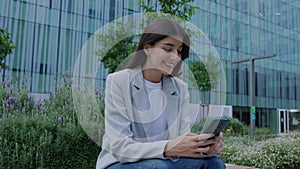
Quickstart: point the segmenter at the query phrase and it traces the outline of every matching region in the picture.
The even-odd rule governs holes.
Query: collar
[[[145,88],[144,80],[143,76],[142,69],[141,67],[136,67],[138,68],[131,69],[131,84],[138,90],[144,90]],[[176,93],[176,90],[175,86],[174,81],[171,76],[165,75],[163,75],[162,80],[162,89],[166,94],[173,95]]]

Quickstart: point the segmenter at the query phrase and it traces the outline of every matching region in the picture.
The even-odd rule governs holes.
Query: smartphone
[[[217,136],[220,135],[221,131],[229,124],[230,120],[230,118],[223,117],[221,118],[215,119],[211,121],[208,125],[205,125],[203,129],[202,134],[212,134],[212,133],[215,135],[209,138],[208,139],[208,140],[213,139]],[[204,148],[210,145],[205,145],[207,146],[201,146],[199,147]]]
[[[202,134],[212,134],[213,132],[214,136],[212,137],[208,139],[212,139],[219,135],[224,128],[229,124],[230,120],[230,118],[222,117],[223,118],[218,118],[213,120],[207,125],[205,125],[203,129]]]

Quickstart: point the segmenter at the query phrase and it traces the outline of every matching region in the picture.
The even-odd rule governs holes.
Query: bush
[[[58,168],[63,169],[76,168],[80,169],[85,168],[95,168],[97,158],[101,148],[89,138],[79,123],[72,103],[71,89],[68,84],[62,85],[59,88],[48,100],[35,103],[31,97],[28,96],[29,92],[24,88],[18,90],[10,85],[2,84],[0,87],[0,96],[2,103],[0,110],[0,168],[10,168],[14,169],[23,168],[29,169],[34,168]],[[100,100],[101,104],[104,101]]]
[[[12,117],[5,117],[2,119],[0,131],[1,138],[0,145],[1,156],[0,160],[0,164],[1,168],[37,168],[37,166],[40,166],[38,158],[39,156],[44,158],[43,152],[47,152],[46,148],[50,147],[51,141],[53,137],[52,131],[56,130],[56,126],[52,125],[45,119],[41,119],[35,116],[29,117],[23,114],[19,114]]]
[[[249,141],[238,141],[246,138],[233,138],[237,141],[235,143],[231,142],[224,142],[225,146],[224,145],[224,150],[221,155],[221,158],[225,161],[223,162],[239,165],[250,166],[265,169],[269,169],[280,168],[286,166],[294,166],[300,164],[300,133],[289,133],[287,135],[270,139],[263,141],[258,141],[247,139]],[[245,144],[242,142],[248,142]]]
[[[258,141],[265,140],[267,139],[276,137],[276,136],[273,131],[269,128],[256,128],[255,131],[254,139]]]
[[[30,114],[34,109],[34,100],[29,95],[29,93],[23,85],[21,89],[17,89],[12,85],[11,81],[8,80],[0,84],[0,118],[2,118],[4,112],[6,112],[6,114],[10,116],[14,114],[21,113],[25,114],[28,113]]]
[[[93,141],[89,139],[85,133],[79,125],[61,126],[60,121],[37,116],[29,116],[20,114],[12,118],[8,118],[3,121],[0,128],[1,142],[1,153],[0,164],[1,168],[44,168],[94,168],[95,166],[97,155],[99,153],[100,149]]]
[[[236,118],[232,118],[230,122],[226,128],[225,133],[229,135],[235,136],[239,136],[248,135],[249,131],[249,127],[237,119]]]

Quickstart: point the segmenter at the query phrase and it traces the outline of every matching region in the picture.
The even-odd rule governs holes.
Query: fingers
[[[223,150],[221,138],[222,138],[222,134],[221,134],[217,137],[213,139],[208,139],[214,136],[213,134],[201,134],[201,135],[194,133],[186,133],[182,135],[173,140],[168,143],[166,149],[165,149],[167,154],[176,154],[176,156],[189,157],[194,157],[198,156],[203,153],[207,154],[208,155],[214,155],[218,154]]]
[[[220,154],[223,150],[223,145],[221,139],[219,142],[215,142],[215,144],[212,144],[210,147],[209,151],[206,152],[206,154],[211,155],[215,155]]]
[[[201,134],[201,135],[194,133],[187,133],[180,136],[180,137],[184,138],[186,137],[190,139],[188,140],[195,141],[199,141],[197,142],[201,141],[205,141],[210,138],[214,137],[214,135],[212,134]]]
[[[185,135],[190,136],[198,136],[200,134],[194,133],[188,133]]]
[[[222,142],[221,142],[219,146],[217,146],[219,147],[214,150],[216,151],[212,153],[215,155],[216,155],[220,154],[223,150],[224,148]]]
[[[210,146],[215,144],[215,140],[211,139],[209,140],[207,140],[198,142],[198,145],[196,146],[201,147]]]
[[[201,147],[199,147],[192,150],[192,152],[194,152],[198,154],[205,153],[209,151],[210,147],[208,146],[206,147],[199,148]]]
[[[223,135],[222,131],[216,138],[215,136],[215,138],[218,143],[221,139],[222,140]]]
[[[210,138],[214,137],[214,134],[202,134],[200,135],[199,136],[199,141],[208,140]]]
[[[215,139],[211,139],[209,138],[213,138],[214,135],[212,134],[201,134],[201,135],[194,133],[187,133],[183,139],[185,139],[182,141],[186,142],[187,145],[191,145],[192,148],[205,147],[209,146],[210,145],[215,143],[216,141]],[[187,143],[188,141],[189,143],[189,144]]]

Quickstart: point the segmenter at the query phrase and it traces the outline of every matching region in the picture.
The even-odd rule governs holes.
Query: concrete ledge
[[[231,164],[225,164],[227,169],[257,169],[253,167],[239,166]]]

